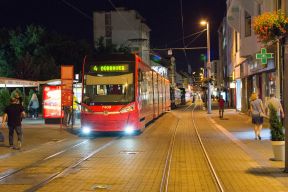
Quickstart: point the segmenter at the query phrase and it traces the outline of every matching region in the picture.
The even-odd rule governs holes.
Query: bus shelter
[[[0,88],[23,88],[23,91],[25,91],[25,87],[38,87],[39,89],[39,82],[37,81],[32,81],[19,79],[3,77],[0,77]]]

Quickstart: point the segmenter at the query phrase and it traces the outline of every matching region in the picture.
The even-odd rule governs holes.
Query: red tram
[[[93,60],[88,60],[85,64],[87,73],[83,74],[82,89],[82,105],[81,118],[82,132],[87,134],[92,131],[97,132],[112,132],[119,131],[128,133],[141,132],[147,123],[151,121],[170,109],[170,84],[168,80],[153,70],[148,65],[143,62],[139,56],[132,54],[127,55],[119,55],[99,56]]]

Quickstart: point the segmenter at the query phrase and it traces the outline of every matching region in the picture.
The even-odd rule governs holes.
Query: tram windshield
[[[115,104],[117,103],[126,104],[134,101],[134,88],[133,73],[119,74],[112,73],[108,74],[104,74],[86,75],[86,83],[84,91],[84,95],[83,102],[88,105],[109,104]]]

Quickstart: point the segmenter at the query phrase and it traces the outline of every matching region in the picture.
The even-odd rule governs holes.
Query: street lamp
[[[210,32],[209,25],[208,21],[204,20],[203,19],[200,23],[200,25],[205,26],[206,24],[207,38],[207,62],[206,67],[207,71],[208,83],[208,93],[207,100],[208,98],[207,106],[208,114],[211,114],[211,83],[209,79],[210,79],[211,74],[211,70],[210,55]]]

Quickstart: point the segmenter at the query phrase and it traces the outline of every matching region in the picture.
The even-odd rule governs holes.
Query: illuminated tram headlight
[[[85,127],[82,128],[82,133],[85,134],[90,134],[91,130],[90,128],[85,126]]]
[[[125,129],[125,133],[127,134],[131,134],[134,133],[134,129],[133,126],[127,126]]]

